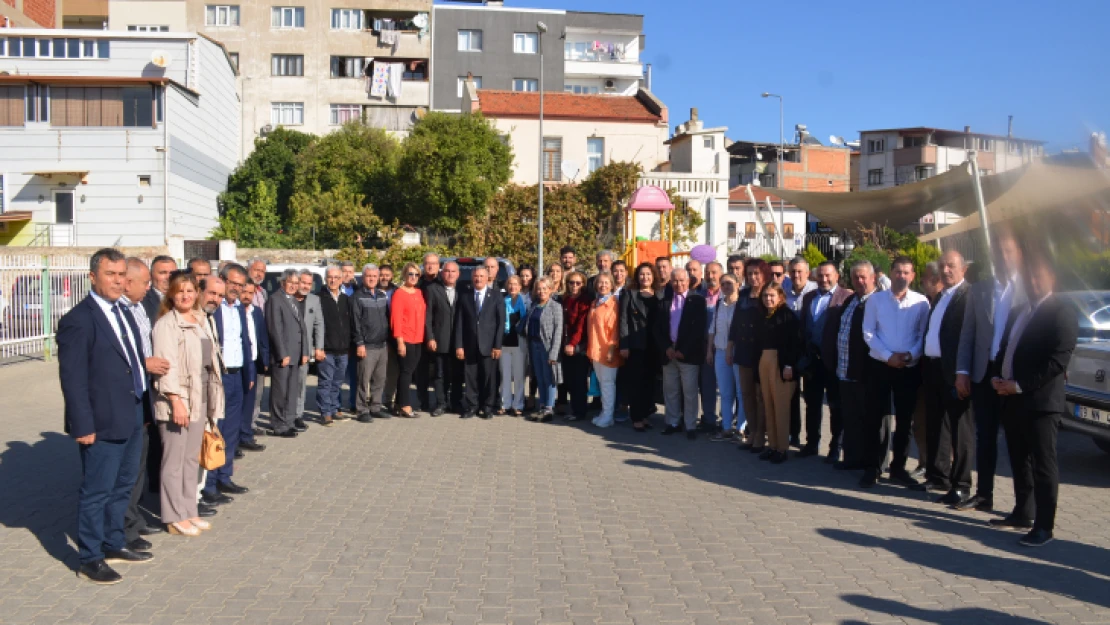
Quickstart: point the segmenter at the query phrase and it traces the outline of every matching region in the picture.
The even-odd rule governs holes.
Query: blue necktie
[[[131,366],[131,373],[136,398],[141,398],[143,394],[143,385],[140,366],[136,353],[128,336],[128,327],[121,313],[119,305],[115,304],[112,308],[121,332],[121,339]]]

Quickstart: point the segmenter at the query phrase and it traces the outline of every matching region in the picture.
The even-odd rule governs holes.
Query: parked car
[[[276,264],[267,266],[267,271],[262,286],[267,294],[272,293],[280,288],[280,282],[281,274],[287,269],[294,269],[299,271],[306,269],[310,271],[314,274],[313,285],[313,293],[317,292],[323,286],[327,268],[315,265]]]
[[[1072,303],[1077,308],[1079,323],[1079,341],[1068,367],[1066,387],[1067,411],[1062,422],[1063,428],[1091,436],[1096,445],[1105,452],[1110,453],[1110,383],[1107,379],[1107,374],[1110,370],[1110,291],[1060,292],[1060,297]]]
[[[471,283],[471,277],[475,268],[483,266],[485,257],[445,257],[440,260],[444,263],[451,261],[456,262],[459,266],[460,274],[458,280],[458,286],[469,286]],[[511,276],[516,274],[515,267],[509,259],[498,257],[499,268],[497,278],[498,284],[503,285],[506,280]]]

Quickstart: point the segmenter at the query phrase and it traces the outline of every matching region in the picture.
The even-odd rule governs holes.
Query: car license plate
[[[1083,406],[1076,405],[1074,408],[1074,413],[1076,417],[1082,420],[1098,423],[1109,423],[1107,414],[1099,410]]]

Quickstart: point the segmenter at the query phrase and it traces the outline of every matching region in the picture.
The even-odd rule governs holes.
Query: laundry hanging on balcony
[[[369,97],[383,98],[387,95],[389,78],[390,78],[390,65],[382,63],[374,63],[369,92]]]
[[[402,94],[403,82],[403,78],[405,71],[405,67],[403,63],[392,63],[387,67],[389,68],[388,81],[388,95],[395,100],[400,98]]]

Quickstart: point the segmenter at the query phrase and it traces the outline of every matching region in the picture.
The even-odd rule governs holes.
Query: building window
[[[783,223],[783,238],[788,240],[794,238],[794,223]]]
[[[6,56],[10,58],[76,59],[105,59],[110,58],[110,43],[107,39],[48,38],[39,39],[32,37],[11,37],[6,39],[0,37],[0,56]]]
[[[138,187],[151,187],[151,175],[138,175]]]
[[[604,162],[605,142],[604,138],[591,137],[593,138],[587,138],[587,174],[590,174],[604,166]]]
[[[574,84],[565,84],[564,89],[565,92],[579,95],[588,94],[598,94],[600,91],[599,87]]]
[[[482,51],[482,30],[458,30],[458,51]]]
[[[564,45],[564,60],[588,60],[590,43],[585,42],[566,42]]]
[[[50,114],[52,126],[73,127],[116,127],[153,128],[156,124],[161,95],[159,86],[117,87],[67,87],[56,85],[50,89]]]
[[[0,126],[7,127],[24,126],[25,120],[24,105],[26,97],[25,92],[34,86],[16,85],[0,86]]]
[[[979,137],[974,140],[973,144],[977,150],[982,151],[993,151],[993,140],[988,138],[983,137]]]
[[[32,122],[47,123],[50,121],[49,110],[49,91],[50,87],[45,85],[26,85],[26,103],[25,112],[26,122]],[[24,87],[18,87],[20,90]]]
[[[169,25],[129,25],[126,29],[130,32],[169,32]]]
[[[1008,141],[1007,144],[1009,154],[1022,155],[1022,145],[1015,141]]]
[[[922,166],[916,166],[915,169],[915,181],[922,181],[927,179],[933,176],[934,167]]]
[[[755,222],[745,222],[745,239],[755,239],[757,235],[757,226]]]
[[[868,185],[871,186],[881,185],[883,182],[883,169],[873,169],[868,171]]]
[[[538,33],[514,33],[514,53],[523,54],[536,54],[538,47]]]
[[[543,171],[544,181],[561,181],[562,150],[562,138],[555,138],[545,137],[543,140]]]
[[[237,72],[239,69],[239,52],[229,52],[228,55],[232,65]]]
[[[710,150],[714,149],[714,137],[703,137],[703,147]]]
[[[885,139],[873,139],[868,141],[868,153],[880,153],[885,151]]]
[[[538,92],[538,80],[534,79],[525,79],[521,78],[519,79],[514,79],[512,85],[512,90],[519,92]]]
[[[775,232],[776,228],[774,222],[768,222],[764,224],[768,236],[773,238],[775,236]]]
[[[907,148],[912,147],[922,147],[926,145],[926,138],[923,136],[908,136],[903,138],[903,147]]]
[[[467,80],[467,76],[459,76],[457,84],[457,96],[462,99],[464,92]],[[482,89],[482,76],[473,76],[471,79],[474,84],[476,89]]]
[[[206,26],[214,26],[237,27],[240,25],[240,7],[237,5],[207,5],[205,21]]]
[[[330,63],[330,74],[331,78],[360,78],[366,75],[367,65],[371,59],[366,57],[358,57],[332,56]]]
[[[360,31],[363,27],[363,11],[360,9],[332,9],[331,18],[331,28],[334,30],[347,30]]]
[[[728,222],[727,227],[727,239],[731,240],[737,237],[737,222]]]
[[[299,29],[304,28],[304,7],[272,7],[271,14],[271,27],[279,29]]]
[[[271,124],[277,126],[286,126],[303,125],[304,121],[304,106],[303,102],[275,102],[271,104]]]
[[[272,76],[304,76],[304,55],[284,55],[272,54],[271,68]]]
[[[362,110],[361,105],[355,104],[330,104],[330,125],[341,125],[350,122],[357,122],[361,120]]]

